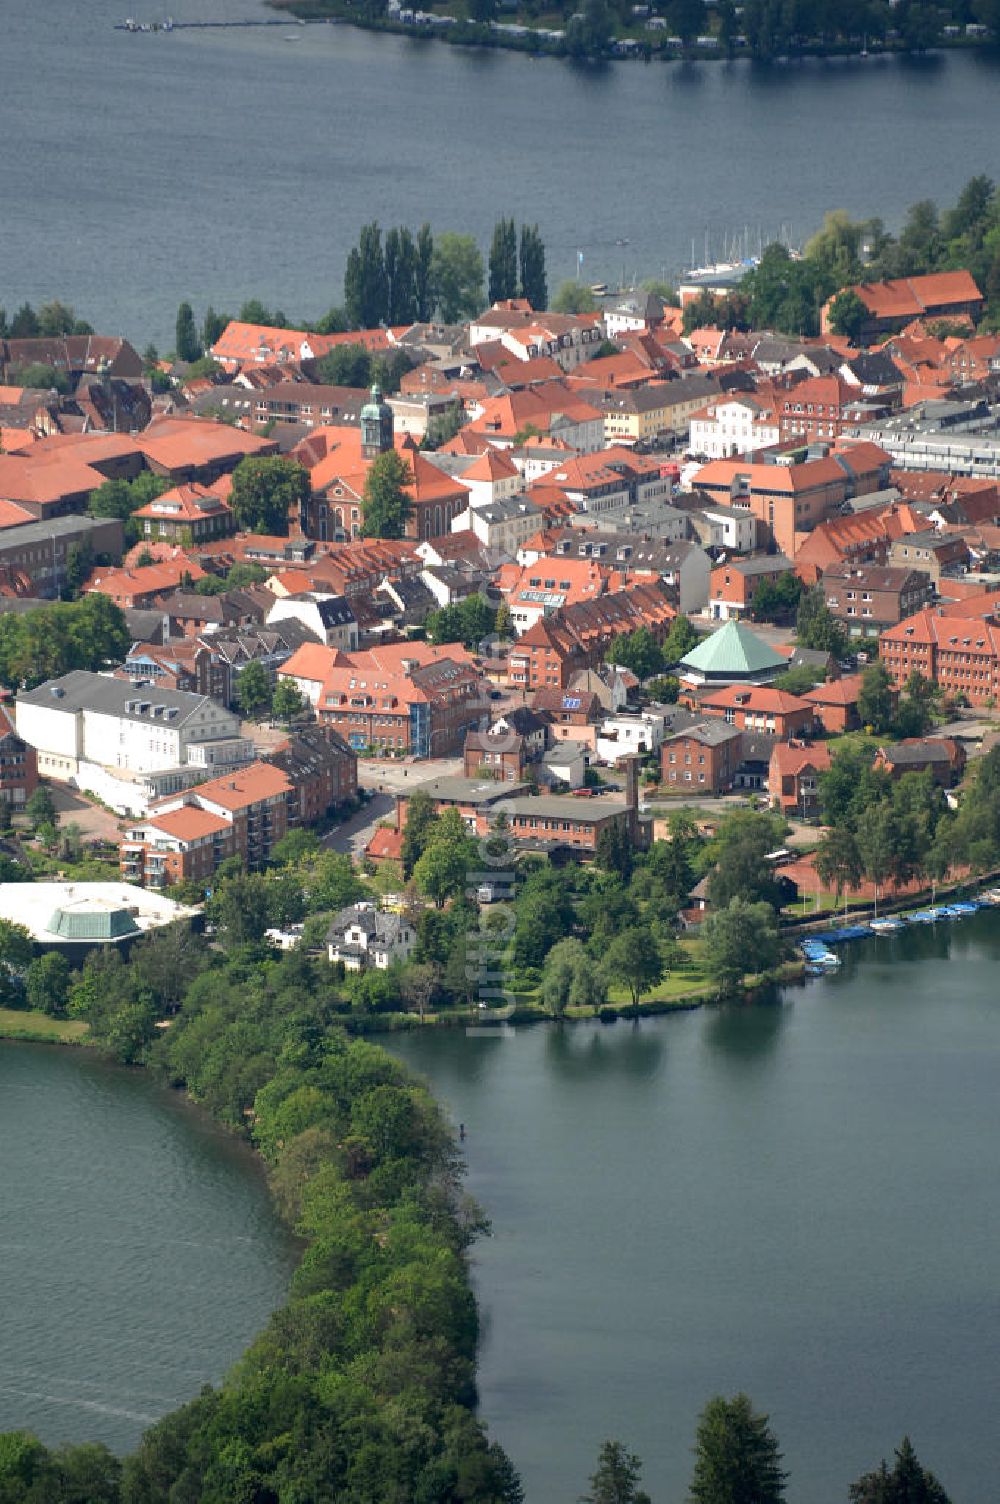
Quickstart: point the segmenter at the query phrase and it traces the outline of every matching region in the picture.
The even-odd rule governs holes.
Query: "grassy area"
[[[790,918],[807,918],[811,916],[836,911],[838,907],[835,893],[823,891],[819,896],[819,904],[815,894],[810,894],[794,903],[785,905],[781,912],[781,917]]]
[[[39,1011],[0,1008],[0,1038],[28,1040],[69,1044],[81,1044],[88,1032],[86,1023],[78,1019],[57,1019]]]

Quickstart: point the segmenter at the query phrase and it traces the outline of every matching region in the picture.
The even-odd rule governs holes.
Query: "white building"
[[[780,430],[775,411],[752,396],[741,395],[707,405],[703,412],[692,416],[690,423],[689,449],[692,454],[705,456],[709,460],[748,455],[754,451],[776,445],[780,438]]]
[[[698,509],[688,514],[701,543],[704,548],[721,548],[733,553],[749,553],[757,546],[758,521],[754,515],[747,510],[718,505]]]
[[[24,926],[37,946],[69,953],[106,944],[124,945],[162,925],[195,917],[201,910],[176,903],[165,896],[125,882],[36,882],[0,884],[0,919]]]
[[[657,751],[662,744],[665,734],[665,717],[661,709],[649,708],[640,712],[619,714],[608,717],[598,729],[595,750],[598,761],[614,766],[623,757]]]
[[[16,703],[17,733],[37,751],[40,775],[84,786],[89,769],[119,770],[121,778],[133,781],[135,776],[177,770],[180,777],[193,767],[214,774],[253,761],[253,742],[241,736],[240,718],[209,697],[164,689],[137,688],[127,681],[79,670],[20,695]]]
[[[408,960],[416,944],[417,937],[414,928],[402,914],[380,912],[372,902],[363,901],[339,912],[334,919],[327,934],[328,955],[331,962],[341,961],[347,970],[358,971],[368,968],[386,969],[395,962]]]
[[[293,617],[310,630],[327,646],[346,651],[356,650],[360,642],[357,620],[347,599],[340,595],[312,593],[290,595],[276,601],[268,613],[267,624],[271,625]]]

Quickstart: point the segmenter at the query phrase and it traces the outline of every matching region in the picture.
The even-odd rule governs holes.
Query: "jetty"
[[[335,25],[341,23],[338,17],[326,17],[307,19],[289,16],[277,17],[218,20],[200,20],[176,21],[171,17],[149,22],[140,22],[131,17],[114,24],[113,30],[135,34],[162,33],[184,30],[264,28],[315,25]]]

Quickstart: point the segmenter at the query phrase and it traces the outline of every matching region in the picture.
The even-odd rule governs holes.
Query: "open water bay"
[[[445,1032],[393,1037],[390,1046],[419,1070],[465,1129],[470,1188],[492,1220],[494,1235],[476,1247],[476,1280],[484,1321],[480,1374],[482,1414],[522,1470],[530,1504],[570,1504],[584,1488],[602,1438],[621,1437],[645,1460],[644,1482],[656,1504],[675,1504],[686,1495],[697,1414],[709,1395],[745,1390],[771,1417],[784,1451],[793,1504],[834,1504],[909,1431],[920,1456],[960,1504],[994,1504],[1000,1457],[996,1406],[1000,1360],[1000,988],[1000,916],[985,913],[963,922],[857,944],[839,974],[784,991],[774,1002],[703,1010],[629,1024],[531,1028],[507,1037]]]
[[[230,19],[275,15],[254,0],[3,0],[0,42],[0,305],[62,297],[101,330],[172,346],[177,305],[183,299],[235,313],[243,299],[258,295],[290,316],[315,317],[341,299],[345,256],[366,220],[472,232],[484,248],[501,213],[539,224],[548,252],[550,288],[575,273],[580,250],[586,282],[666,275],[721,253],[733,237],[806,239],[831,207],[882,217],[896,229],[908,205],[927,196],[946,205],[975,172],[1000,176],[1000,59],[983,52],[945,52],[918,59],[860,59],[756,66],[748,61],[584,66],[325,25],[127,35],[112,28],[129,11],[144,21]]]
[[[0,1042],[0,1430],[29,1428],[49,1444],[99,1439],[120,1453],[131,1449],[149,1423],[197,1394],[203,1383],[218,1381],[284,1298],[298,1253],[272,1210],[262,1174],[253,1154],[141,1072],[106,1065],[85,1051]]]

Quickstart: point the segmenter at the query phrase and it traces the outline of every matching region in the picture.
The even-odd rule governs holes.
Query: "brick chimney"
[[[623,759],[625,771],[625,801],[627,816],[627,826],[630,839],[634,845],[638,845],[638,810],[639,758],[634,754]]]

